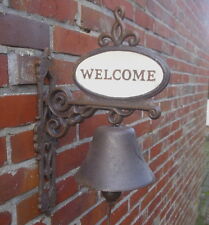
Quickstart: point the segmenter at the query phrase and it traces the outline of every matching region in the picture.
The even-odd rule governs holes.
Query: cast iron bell
[[[154,181],[154,176],[138,149],[138,146],[134,129],[125,126],[113,127],[107,126],[103,126],[96,129],[90,148],[86,158],[80,168],[76,176],[76,180],[82,185],[90,187],[102,192],[103,196],[105,197],[108,202],[114,202],[120,195],[120,191],[127,191],[139,188],[148,185]]]

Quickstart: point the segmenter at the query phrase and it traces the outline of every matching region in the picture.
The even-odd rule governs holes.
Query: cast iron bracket
[[[151,119],[156,119],[160,117],[161,112],[159,107],[154,105],[151,101],[147,99],[135,100],[131,101],[125,100],[117,101],[109,99],[102,99],[98,97],[89,95],[79,98],[74,98],[70,90],[62,87],[56,87],[55,77],[50,72],[50,64],[51,62],[49,50],[45,50],[40,66],[40,72],[37,77],[38,91],[38,102],[39,112],[38,121],[35,130],[35,147],[38,154],[40,183],[39,186],[39,198],[41,211],[49,215],[56,203],[55,172],[55,159],[57,140],[65,135],[66,131],[70,128],[90,117],[98,110],[109,110],[108,119],[111,124],[116,126],[120,124],[124,118],[131,115],[136,110],[140,110],[147,111]],[[102,47],[109,45],[118,46],[123,44],[123,42],[127,40],[126,45],[135,46],[140,42],[137,36],[134,32],[126,32],[123,21],[124,17],[124,11],[122,8],[118,8],[114,11],[115,21],[112,28],[111,35],[106,33],[101,34],[98,39],[98,43]]]

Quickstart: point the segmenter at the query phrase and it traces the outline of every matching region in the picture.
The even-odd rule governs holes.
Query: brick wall
[[[57,77],[59,85],[72,84],[72,68],[76,60],[83,54],[97,48],[97,38],[101,31],[109,32],[114,19],[110,11],[119,5],[125,6],[127,27],[139,33],[142,45],[157,51],[168,64],[172,72],[172,76],[168,87],[155,98],[155,102],[160,105],[163,112],[161,118],[152,122],[145,113],[134,113],[131,117],[126,119],[125,123],[135,128],[144,157],[156,175],[157,180],[154,184],[139,190],[124,193],[113,209],[112,218],[112,224],[123,225],[191,225],[195,222],[200,187],[203,176],[204,158],[202,147],[204,140],[204,131],[206,111],[206,101],[208,90],[209,60],[209,4],[207,0],[157,0],[81,0],[0,0],[0,154],[0,225],[7,225],[97,225],[105,225],[107,221],[106,213],[107,209],[106,204],[99,194],[93,191],[78,187],[73,177],[79,166],[85,157],[94,129],[98,126],[107,123],[104,112],[100,112],[77,127],[71,128],[66,137],[61,139],[57,153],[57,204],[51,216],[47,217],[38,210],[38,170],[35,151],[33,145],[33,129],[36,122],[37,110],[36,79],[37,66],[44,47],[51,47],[53,60],[52,71]]]

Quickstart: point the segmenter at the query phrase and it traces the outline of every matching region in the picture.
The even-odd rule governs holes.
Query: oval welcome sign
[[[170,75],[167,65],[150,50],[142,47],[135,47],[121,46],[119,47],[108,47],[96,50],[81,58],[78,63],[75,69],[75,76],[74,78],[77,85],[84,91],[97,96],[122,99],[131,98],[152,97],[164,89],[168,83]]]

